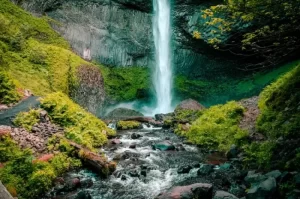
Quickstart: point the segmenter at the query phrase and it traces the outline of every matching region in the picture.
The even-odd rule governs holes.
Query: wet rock
[[[193,167],[196,168],[200,168],[201,164],[200,166],[200,163],[197,163],[193,164]]]
[[[152,145],[152,149],[154,150],[158,150],[157,149],[162,151],[175,150],[175,146],[169,141],[165,141]]]
[[[249,171],[247,175],[244,180],[246,180],[244,181],[250,184],[258,183],[263,181],[267,179],[268,178],[260,173],[254,173],[251,171]]]
[[[196,198],[207,199],[212,199],[213,193],[213,187],[211,184],[203,183],[197,183],[195,184],[194,184],[186,186],[177,186],[172,188],[168,191],[164,193],[161,193],[158,197],[157,195],[156,199],[192,199]]]
[[[182,144],[178,144],[176,147],[176,150],[179,151],[185,151],[187,149],[184,148]]]
[[[180,167],[177,172],[179,174],[189,173],[192,168],[191,166],[182,166],[184,167]]]
[[[128,175],[132,177],[139,177],[140,176],[138,171],[136,170],[132,170],[128,172]]]
[[[281,177],[282,173],[278,170],[274,170],[274,171],[269,172],[265,174],[265,176],[270,177],[272,177],[276,179],[277,180]]]
[[[121,179],[123,181],[127,180],[127,178],[124,174],[123,176],[122,174]]]
[[[63,189],[65,191],[73,191],[80,187],[80,179],[78,178],[74,178],[72,179],[67,181]]]
[[[93,186],[93,182],[92,179],[88,178],[84,179],[81,179],[80,182],[80,187],[83,188],[88,188],[92,186]]]
[[[191,99],[188,99],[183,101],[175,108],[175,112],[179,110],[204,110],[205,108],[205,107],[195,100]]]
[[[237,197],[230,193],[223,191],[216,191],[215,196],[214,195],[213,199],[238,199]]]
[[[115,119],[119,119],[131,117],[138,117],[143,116],[143,114],[137,111],[131,109],[123,108],[117,108],[115,109],[106,115],[106,118]]]
[[[143,136],[139,135],[141,134],[134,133],[132,134],[131,135],[131,139],[137,139]]]
[[[141,170],[141,175],[146,177],[147,174],[147,170]]]
[[[229,159],[233,158],[237,158],[238,157],[238,153],[239,153],[238,149],[236,145],[232,145],[230,149],[226,154],[226,157]]]
[[[248,191],[247,194],[246,198],[249,199],[254,199],[263,198],[261,199],[268,198],[272,198],[275,192],[276,188],[276,182],[275,178],[271,177],[269,177],[269,178],[262,182],[257,185],[252,186]]]
[[[122,142],[118,139],[114,139],[110,142],[113,144],[117,144],[115,145],[119,144],[122,144]]]
[[[136,144],[132,144],[128,147],[131,149],[135,149],[136,148]]]
[[[223,170],[228,170],[233,168],[232,164],[228,163],[223,163],[225,164],[220,165],[220,169]]]
[[[89,192],[85,191],[81,191],[78,193],[77,194],[75,198],[76,199],[92,199],[91,194],[90,196]]]
[[[213,171],[214,166],[209,164],[202,164],[197,172],[198,175],[208,175],[214,171],[214,169]]]

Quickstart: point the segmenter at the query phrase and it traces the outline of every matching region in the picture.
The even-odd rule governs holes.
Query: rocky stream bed
[[[56,186],[43,198],[60,199],[66,198],[71,199],[150,199],[157,198],[161,199],[200,198],[232,199],[245,197],[250,198],[275,198],[276,183],[285,180],[289,174],[285,174],[278,171],[273,171],[264,175],[253,171],[243,171],[240,161],[238,157],[228,160],[216,151],[203,151],[196,146],[190,145],[171,131],[159,128],[148,127],[143,125],[144,129],[137,130],[119,131],[117,137],[111,140],[102,150],[109,159],[118,162],[117,170],[107,178],[102,178],[91,171],[86,169],[77,171],[70,172],[56,182]],[[228,153],[235,153],[234,148]],[[246,194],[246,189],[253,185]]]

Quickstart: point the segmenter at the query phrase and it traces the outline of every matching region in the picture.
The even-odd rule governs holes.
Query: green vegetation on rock
[[[300,80],[300,65],[280,78],[275,82],[268,86],[264,89],[260,96],[259,105],[261,112],[257,122],[257,129],[266,135],[271,138],[278,138],[282,136],[287,137],[293,137],[298,136],[300,129],[300,94],[299,90]]]
[[[46,17],[38,18],[33,16],[20,8],[8,0],[0,0],[1,7],[0,8],[0,69],[6,71],[16,84],[17,84],[18,88],[29,89],[36,95],[44,96],[48,93],[56,91],[61,91],[67,94],[71,92],[69,86],[76,81],[76,69],[81,65],[92,65],[85,61],[71,51],[67,42],[55,31],[48,24],[54,22]],[[8,94],[6,98],[10,98],[14,101],[15,96],[12,99]]]
[[[141,127],[141,123],[136,121],[119,121],[117,124],[117,129],[122,130],[137,129]]]
[[[21,98],[20,94],[17,92],[17,88],[14,82],[10,76],[5,72],[0,71],[0,103],[6,104],[18,102]]]
[[[139,99],[147,99],[149,95],[151,82],[150,73],[149,68],[143,67],[138,67],[114,68],[101,66],[101,70],[104,78],[105,86],[106,93],[111,100],[120,102],[121,101],[129,101]]]
[[[41,194],[42,194],[49,190],[52,186],[53,180],[64,172],[71,169],[75,168],[81,165],[81,163],[79,160],[68,157],[64,154],[60,153],[56,155],[48,162],[34,160],[32,153],[29,149],[22,150],[16,145],[12,139],[6,136],[0,136],[0,162],[5,163],[3,167],[0,168],[0,179],[7,188],[12,195],[21,199],[26,199],[30,198],[35,199],[40,198]]]
[[[39,122],[40,114],[40,110],[38,109],[31,109],[30,111],[26,112],[22,112],[17,115],[13,122],[14,122],[14,124],[20,127],[22,127],[31,132],[33,125]]]
[[[238,104],[237,102],[232,101],[223,105],[219,105],[213,106],[206,110],[204,110],[202,115],[194,122],[190,128],[185,134],[189,141],[195,144],[205,147],[213,149],[218,149],[224,151],[228,150],[232,144],[241,145],[244,141],[244,140],[249,134],[239,128],[239,123],[244,111],[244,107]]]
[[[71,100],[64,94],[60,92],[56,92],[48,95],[41,100],[41,107],[47,111],[52,121],[57,124],[65,128],[65,137],[77,143],[85,146],[90,149],[101,146],[107,142],[107,136],[114,135],[115,133],[113,130],[109,129],[105,123],[90,113],[89,113]]]

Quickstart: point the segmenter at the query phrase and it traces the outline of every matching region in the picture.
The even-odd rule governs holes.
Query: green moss
[[[236,102],[232,101],[224,105],[219,105],[213,106],[203,112],[203,114],[194,122],[189,130],[185,135],[192,143],[200,145],[204,147],[215,149],[224,150],[228,150],[232,144],[241,145],[244,140],[248,134],[244,131],[239,128],[239,122],[243,115],[244,108]]]
[[[260,95],[259,106],[261,113],[257,121],[257,129],[266,135],[271,138],[286,137],[298,137],[299,132],[300,128],[300,93],[299,89],[300,81],[300,65],[294,69],[286,74],[270,85],[266,87]]]
[[[3,168],[0,168],[0,179],[2,182],[14,196],[16,196],[21,199],[37,199],[51,188],[53,180],[58,176],[71,169],[81,166],[80,160],[74,158],[68,157],[68,155],[64,153],[60,153],[56,155],[52,158],[50,162],[43,162],[35,160],[33,156],[31,151],[27,149],[25,150],[19,148],[16,143],[13,142],[12,139],[6,136],[0,138],[0,162],[5,163]]]
[[[199,118],[202,115],[203,111],[197,110],[193,110],[177,109],[179,110],[175,110],[175,118],[174,116],[175,121],[181,121],[192,122]]]
[[[149,96],[151,81],[150,74],[150,70],[144,67],[140,67],[112,68],[101,66],[101,70],[104,78],[105,86],[106,93],[111,100],[118,101],[129,101],[137,99],[147,99]]]
[[[101,146],[107,142],[107,137],[106,133],[114,134],[108,128],[105,123],[90,113],[86,111],[67,97],[64,93],[59,92],[51,94],[41,100],[41,107],[47,111],[50,117],[53,122],[60,125],[65,128],[65,136],[69,139],[74,141],[79,144],[82,144],[90,149]]]
[[[117,124],[117,129],[122,130],[136,129],[140,128],[141,124],[140,122],[134,121],[119,121]]]
[[[0,10],[0,69],[5,70],[14,80],[18,87],[29,89],[36,95],[43,96],[50,92],[59,91],[69,94],[70,92],[70,84],[76,84],[76,76],[77,68],[81,65],[92,65],[82,59],[71,51],[68,44],[57,32],[52,29],[48,23],[49,19],[44,17],[40,18],[35,17],[19,8],[10,1],[6,0],[0,0],[1,7]]]
[[[6,72],[0,71],[0,103],[7,104],[18,102],[21,98],[20,94],[17,92],[17,88],[13,80],[12,79]],[[1,55],[1,51],[0,53]]]
[[[51,165],[54,169],[57,176],[61,175],[66,172],[70,170],[71,169],[77,168],[81,166],[81,161],[77,159],[69,157],[65,154],[64,153],[60,153],[54,157],[50,162]]]
[[[31,131],[33,126],[37,123],[39,122],[40,114],[40,110],[38,109],[31,109],[30,111],[26,112],[22,112],[18,114],[14,120],[14,124],[20,127],[24,128],[29,131]]]
[[[246,145],[243,147],[245,154],[244,163],[246,167],[251,168],[267,169],[270,168],[271,165],[272,151],[275,147],[275,143],[271,141],[265,141],[267,142],[257,143],[254,142],[248,145]]]

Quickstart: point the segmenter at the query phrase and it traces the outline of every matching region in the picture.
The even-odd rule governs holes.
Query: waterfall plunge
[[[170,21],[171,15],[171,11],[170,0],[153,0],[154,10],[153,31],[155,44],[156,54],[156,64],[154,78],[154,82],[157,100],[157,107],[155,111],[157,113],[167,113],[172,111],[171,103],[172,99],[171,88],[172,81],[171,54],[170,40],[171,36],[171,25]]]

